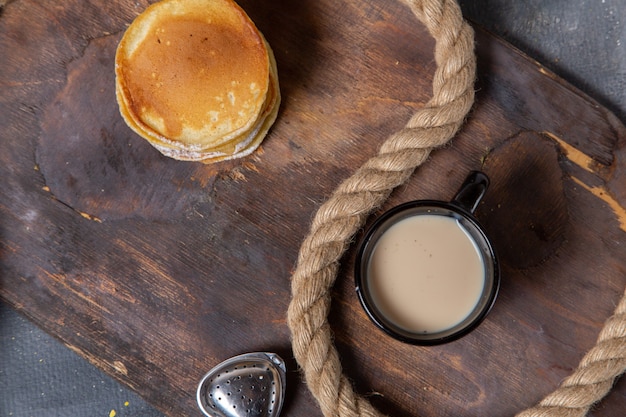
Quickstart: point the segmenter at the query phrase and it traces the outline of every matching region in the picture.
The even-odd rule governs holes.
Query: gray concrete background
[[[466,17],[501,37],[539,62],[573,85],[590,95],[614,113],[624,122],[626,118],[626,0],[526,0],[522,1],[504,0],[461,0],[460,4]]]
[[[626,0],[478,0],[460,2],[466,18],[502,37],[510,43],[598,101],[626,123]],[[4,304],[0,303],[0,417],[109,417],[114,409],[116,417],[162,417],[161,413],[153,409],[133,393],[102,373]]]

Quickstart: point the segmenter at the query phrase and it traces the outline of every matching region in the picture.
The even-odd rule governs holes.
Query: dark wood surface
[[[398,128],[430,97],[430,82],[434,68],[431,37],[399,2],[241,2],[272,45],[277,58],[283,102],[278,121],[259,152],[246,159],[208,166],[165,159],[123,124],[114,100],[113,55],[124,28],[148,3],[72,1],[59,4],[17,1],[0,17],[0,97],[2,133],[0,204],[0,291],[3,299],[106,372],[131,387],[159,409],[172,416],[198,415],[194,397],[197,382],[208,369],[229,356],[255,350],[277,351],[290,367],[285,415],[320,414],[298,375],[290,350],[285,314],[289,299],[289,276],[312,215],[336,185],[374,152],[385,137]],[[502,262],[504,283],[494,311],[476,331],[455,343],[433,348],[406,346],[381,335],[367,319],[354,295],[352,272],[353,250],[346,255],[336,289],[331,321],[346,370],[360,392],[372,394],[374,404],[394,415],[509,415],[531,405],[557,386],[591,345],[626,286],[626,214],[625,127],[609,112],[512,48],[481,32],[478,36],[479,73],[477,102],[463,131],[446,148],[436,151],[410,182],[395,193],[385,207],[416,198],[449,199],[470,169],[483,169],[494,182],[477,214],[491,235]],[[621,383],[598,408],[597,415],[615,415],[626,406],[626,387]]]

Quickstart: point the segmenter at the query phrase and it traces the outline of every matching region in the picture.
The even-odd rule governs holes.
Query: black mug
[[[489,178],[482,172],[475,171],[470,173],[452,201],[418,200],[405,203],[391,209],[378,218],[366,234],[357,255],[355,266],[356,289],[360,301],[371,320],[380,328],[398,340],[416,345],[431,345],[449,342],[469,333],[485,318],[495,301],[500,286],[500,272],[495,252],[482,227],[473,214],[489,185]]]

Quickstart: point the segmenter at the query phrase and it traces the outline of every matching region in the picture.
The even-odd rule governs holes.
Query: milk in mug
[[[367,269],[367,280],[372,299],[380,312],[391,322],[400,328],[413,333],[436,333],[450,329],[468,317],[479,302],[485,286],[485,269],[483,256],[476,243],[459,221],[454,217],[432,214],[419,214],[399,221],[383,233],[374,247]]]

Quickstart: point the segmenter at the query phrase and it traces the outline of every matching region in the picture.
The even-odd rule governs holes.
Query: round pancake
[[[131,128],[168,156],[189,160],[208,160],[232,158],[250,152],[252,143],[258,145],[275,119],[280,99],[275,61],[271,50],[262,35],[241,8],[231,0],[163,0],[150,6],[130,25],[119,44],[116,56],[116,95],[122,116]]]
[[[249,130],[225,143],[214,147],[200,150],[192,146],[172,146],[172,143],[155,140],[149,140],[152,145],[165,155],[175,159],[191,161],[199,161],[207,163],[233,159],[249,155],[259,146],[276,119],[280,103],[280,96],[276,77],[271,76],[267,105],[255,124]]]

